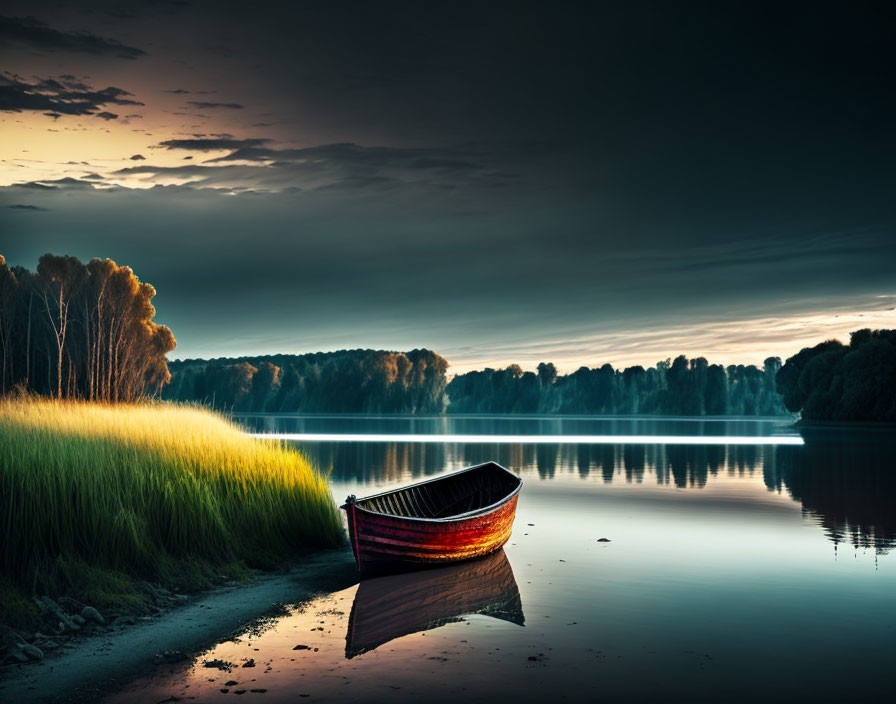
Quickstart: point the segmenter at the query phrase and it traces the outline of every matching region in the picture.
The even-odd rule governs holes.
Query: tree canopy
[[[841,421],[877,421],[896,422],[896,330],[877,330],[863,329],[852,333],[849,346],[834,339],[803,350],[788,359],[777,375],[777,386],[789,411],[800,412],[804,420]]]
[[[80,398],[105,401],[129,401],[145,395],[157,393],[169,380],[166,354],[175,348],[175,340],[168,327],[154,323],[155,309],[151,302],[156,292],[151,285],[141,282],[129,267],[118,265],[110,259],[93,259],[85,265],[75,257],[46,254],[40,258],[36,273],[21,267],[9,267],[0,255],[0,393],[7,393],[16,388],[59,398]]]

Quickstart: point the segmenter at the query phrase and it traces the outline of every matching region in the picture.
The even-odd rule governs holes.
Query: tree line
[[[681,356],[647,369],[637,365],[620,371],[607,364],[597,368],[582,367],[569,375],[559,375],[553,364],[539,364],[537,372],[524,372],[519,366],[470,372],[447,379],[448,362],[433,351],[422,349],[406,353],[369,350],[352,350],[324,353],[170,361],[171,382],[163,392],[163,399],[204,403],[220,409],[244,412],[471,413],[647,414],[688,415],[779,415],[787,413],[775,388],[775,376],[781,365],[780,358],[769,358],[762,369],[750,365],[712,366],[704,358],[691,359]]]
[[[682,355],[671,361],[662,361],[647,369],[639,365],[618,370],[607,364],[597,368],[582,367],[568,375],[559,375],[553,363],[539,364],[536,372],[525,372],[516,364],[500,370],[488,369],[455,376],[447,386],[449,401],[448,411],[452,413],[512,413],[712,415],[734,415],[765,416],[786,414],[786,410],[776,389],[775,378],[782,361],[776,357],[767,358],[762,369],[752,365],[728,365],[709,364],[705,358],[688,359]]]
[[[445,406],[445,390],[448,361],[428,349],[417,349],[406,353],[358,349],[323,353],[175,361],[169,364],[172,381],[162,394],[164,398],[179,401],[199,401],[220,409],[255,412],[391,413],[443,413]]]
[[[85,265],[75,257],[46,254],[40,258],[36,273],[19,266],[9,267],[4,257],[0,255],[0,395],[20,390],[58,398],[79,398],[107,402],[129,401],[158,392],[170,380],[165,355],[175,348],[175,340],[169,328],[154,322],[155,309],[151,302],[156,292],[151,285],[141,282],[129,267],[118,265],[110,259],[93,259]]]
[[[166,356],[177,344],[169,328],[154,322],[154,287],[139,280],[132,270],[109,259],[94,259],[84,264],[73,256],[41,256],[36,271],[9,266],[0,255],[0,396],[18,389],[48,396],[114,402],[154,395],[177,401],[201,402],[226,410],[268,412],[451,413],[720,415],[772,416],[794,411],[807,420],[896,421],[896,330],[860,330],[852,333],[849,346],[832,339],[801,351],[782,364],[778,357],[768,357],[762,366],[709,364],[703,357],[689,359],[682,355],[647,368],[637,365],[618,370],[607,364],[560,375],[552,363],[540,363],[534,373],[518,366],[469,372],[447,379],[448,361],[426,348],[403,352],[355,350],[297,355],[276,355],[167,362]]]
[[[877,330],[863,329],[851,333],[849,346],[835,340],[830,340],[802,350],[788,359],[777,375],[777,386],[788,410],[800,413],[803,420],[834,421],[873,421],[896,422],[896,330]]]

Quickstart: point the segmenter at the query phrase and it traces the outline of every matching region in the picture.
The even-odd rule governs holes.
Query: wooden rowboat
[[[523,482],[518,476],[493,461],[394,490],[360,499],[350,495],[341,509],[346,510],[351,543],[359,571],[366,573],[412,569],[457,562],[485,555],[499,549],[510,537],[518,496]]]
[[[421,571],[377,577],[361,581],[355,595],[346,636],[346,658],[351,658],[400,637],[433,629],[462,620],[466,615],[480,614],[523,626],[525,621],[519,591],[510,565],[503,550],[499,550],[483,558]]]

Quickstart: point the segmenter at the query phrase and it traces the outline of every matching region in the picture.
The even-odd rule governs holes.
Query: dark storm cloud
[[[31,17],[21,18],[0,16],[0,40],[12,44],[23,45],[45,51],[76,52],[130,59],[134,59],[145,54],[143,50],[125,45],[115,40],[105,38],[86,32],[70,32],[57,30]]]
[[[54,118],[59,115],[88,115],[96,113],[105,105],[142,105],[144,104],[131,98],[132,94],[122,89],[110,86],[99,91],[81,82],[72,81],[61,77],[57,80],[53,78],[39,79],[35,82],[31,83],[13,74],[0,74],[0,111],[49,111]],[[113,114],[105,112],[101,116]]]
[[[682,325],[665,352],[674,355],[691,322],[842,308],[858,297],[896,293],[896,130],[892,9],[887,4],[814,2],[448,3],[356,3],[348,13],[340,3],[278,3],[247,13],[245,3],[222,1],[185,8],[177,23],[129,24],[134,45],[167,47],[166,67],[186,66],[181,73],[156,73],[155,91],[191,85],[190,99],[202,88],[245,109],[203,110],[209,120],[183,134],[154,130],[157,146],[196,157],[181,168],[137,161],[108,180],[159,186],[138,192],[31,180],[12,196],[53,210],[40,218],[4,212],[23,221],[17,258],[32,265],[44,250],[113,257],[134,267],[159,289],[159,318],[172,323],[184,349],[230,353],[239,342],[246,352],[366,344],[498,350],[508,358],[524,348],[549,360],[556,349],[590,362],[588,335],[613,331],[612,347],[625,350],[645,339],[631,331]],[[250,140],[222,118],[240,118]],[[716,336],[717,344],[735,344],[735,331]],[[232,333],[234,319],[247,321],[238,341]],[[228,60],[209,53],[208,46],[224,46]]]
[[[441,149],[368,147],[351,144],[334,144],[302,149],[277,149],[249,146],[236,149],[226,156],[187,166],[161,167],[149,164],[129,167],[115,171],[116,175],[145,175],[149,181],[157,177],[174,177],[191,180],[186,186],[193,189],[218,188],[271,192],[282,192],[313,189],[334,190],[387,189],[400,185],[416,191],[423,189],[451,189],[463,186],[475,188],[502,182],[507,178],[506,174],[494,174],[482,165],[469,158],[472,154]],[[241,144],[263,144],[269,140],[262,139],[195,138],[161,142],[159,147],[205,151],[233,148]]]
[[[668,238],[643,252],[624,241],[589,240],[585,234],[610,222],[600,217],[558,217],[559,209],[544,212],[507,207],[484,218],[465,216],[455,204],[426,204],[407,192],[392,194],[389,200],[360,198],[355,191],[306,191],[292,195],[227,196],[188,188],[159,187],[139,192],[124,189],[66,194],[54,190],[34,195],[33,203],[53,209],[47,224],[16,222],[22,236],[8,253],[9,260],[27,265],[45,250],[63,247],[83,258],[105,255],[134,266],[140,277],[158,287],[158,319],[173,326],[185,356],[224,354],[228,344],[241,344],[240,351],[278,351],[298,342],[294,330],[302,330],[301,344],[307,348],[359,344],[395,346],[427,344],[459,361],[458,339],[489,363],[488,353],[518,361],[576,359],[597,362],[649,341],[657,359],[681,349],[664,349],[657,331],[678,324],[674,347],[695,339],[731,345],[742,339],[732,322],[745,316],[786,316],[810,309],[826,311],[853,304],[855,295],[872,290],[887,293],[896,243],[888,229],[828,231],[805,237],[778,226],[751,240],[695,245]],[[238,341],[222,332],[236,315],[244,321]],[[713,320],[730,325],[709,338],[699,326]],[[278,300],[314,301],[308,306],[271,305]],[[239,266],[239,281],[220,275]],[[573,252],[565,248],[574,233],[579,243]],[[129,237],[121,238],[120,222],[128,221]],[[610,334],[610,342],[595,343],[595,337]]]
[[[194,138],[190,139],[175,139],[163,141],[157,146],[172,150],[216,151],[223,150],[235,150],[243,148],[250,148],[259,146],[269,142],[269,139],[256,138],[248,139],[216,138]]]
[[[93,190],[93,186],[90,182],[71,177],[65,177],[56,179],[31,181],[14,184],[6,188],[13,189],[25,189],[43,191],[66,190],[84,190],[88,189]]]
[[[188,104],[198,109],[244,109],[243,104],[233,103],[209,102],[203,101],[188,101]]]
[[[31,211],[46,211],[49,209],[33,205],[25,204],[12,204],[4,206],[5,208],[14,210]]]
[[[298,149],[259,148],[254,145],[237,146],[231,154],[213,159],[209,162],[243,161],[316,162],[337,163],[362,167],[380,168],[390,166],[401,166],[412,169],[432,169],[465,170],[481,168],[481,165],[468,160],[473,155],[469,152],[461,152],[448,149],[432,148],[406,148],[377,146],[367,147],[352,143],[336,143]]]
[[[180,166],[165,166],[143,165],[122,168],[113,173],[117,175],[152,174],[182,176],[186,177],[193,176],[203,176],[217,172],[224,174],[238,172],[242,173],[255,167],[232,166],[226,167],[210,167],[197,164],[196,165]]]

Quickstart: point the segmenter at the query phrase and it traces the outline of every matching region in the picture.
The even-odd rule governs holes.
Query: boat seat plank
[[[379,513],[414,518],[444,518],[473,511],[491,505],[515,487],[516,480],[503,469],[493,465],[484,465],[469,472],[460,474],[448,480],[429,482],[397,490],[359,501],[359,504]]]

